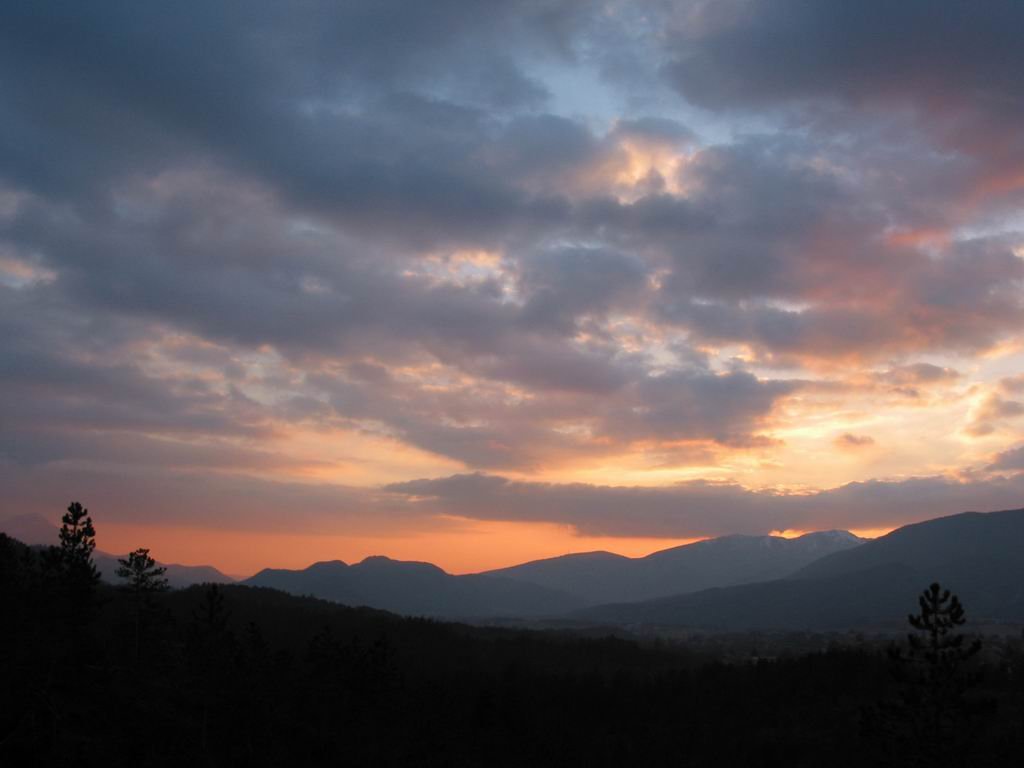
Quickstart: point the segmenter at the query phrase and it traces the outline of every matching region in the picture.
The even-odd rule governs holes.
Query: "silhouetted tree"
[[[116,572],[119,577],[128,580],[127,588],[136,595],[143,596],[153,593],[165,591],[169,588],[168,581],[164,576],[167,568],[157,565],[155,560],[149,554],[149,549],[140,548],[128,554],[127,559],[118,559],[119,567]]]
[[[206,756],[209,752],[211,721],[223,706],[221,701],[232,677],[239,653],[236,640],[229,627],[230,612],[226,608],[223,590],[216,584],[209,584],[204,587],[202,603],[193,611],[189,629],[187,650],[193,685],[201,692],[202,710],[199,741],[201,753]]]
[[[59,561],[65,570],[93,584],[99,582],[99,573],[92,559],[92,555],[95,549],[95,528],[86,508],[80,502],[71,502],[62,518],[62,526],[59,532]]]
[[[95,528],[86,508],[80,502],[71,502],[62,518],[62,526],[59,532],[59,545],[46,551],[44,558],[44,566],[56,592],[53,598],[57,601],[59,620],[66,624],[65,629],[75,629],[87,623],[93,617],[96,607],[96,588],[101,577],[92,558],[95,547]]]
[[[899,764],[906,765],[956,765],[964,759],[969,741],[964,695],[973,679],[965,664],[980,651],[980,641],[965,642],[965,636],[956,631],[966,623],[965,611],[958,597],[934,582],[918,597],[919,613],[908,615],[908,622],[915,631],[908,633],[906,650],[896,647],[889,649],[896,677],[903,684],[900,703],[889,710],[891,736],[895,737]]]
[[[192,614],[192,632],[199,637],[204,638],[219,635],[225,631],[230,614],[225,607],[223,591],[217,584],[211,583],[205,586],[203,593],[203,600],[199,607]]]
[[[144,611],[149,608],[152,595],[169,590],[168,580],[164,577],[167,568],[159,566],[149,554],[149,549],[140,548],[128,554],[127,559],[118,559],[119,567],[116,572],[117,576],[127,580],[126,588],[133,594],[134,610],[135,659],[137,663],[140,655],[141,628]]]
[[[934,583],[919,596],[920,614],[908,616],[908,622],[919,632],[907,634],[911,656],[924,662],[930,679],[944,685],[957,676],[963,664],[980,650],[980,641],[976,639],[969,645],[964,645],[965,636],[954,631],[966,623],[964,609],[958,597],[947,590],[942,589],[938,583]]]

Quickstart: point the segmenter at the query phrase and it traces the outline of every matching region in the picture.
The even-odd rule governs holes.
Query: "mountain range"
[[[583,601],[567,593],[502,577],[479,574],[452,575],[429,563],[398,561],[376,555],[351,566],[341,561],[319,562],[303,570],[265,569],[241,583],[245,585],[271,587],[295,594],[308,595],[351,605],[363,605],[405,614],[453,618],[508,616],[546,616],[564,613],[584,605]]]
[[[863,541],[846,532],[830,531],[789,539],[771,536],[729,536],[668,549],[640,558],[630,558],[607,552],[573,554],[476,574],[454,576],[429,563],[404,562],[374,556],[352,566],[339,561],[317,563],[303,570],[267,569],[242,583],[250,585],[271,587],[295,594],[310,595],[353,605],[364,605],[408,614],[455,618],[518,617],[547,617],[614,600],[640,600],[721,585],[743,583],[786,575],[824,555],[856,546]]]
[[[776,536],[751,536],[735,535],[706,540],[659,551],[640,558],[630,558],[608,552],[581,553],[530,562],[486,573],[569,593],[588,603],[629,602],[651,599],[716,587],[770,580],[787,576],[824,556],[856,547],[866,541],[846,531],[823,531],[789,539]]]
[[[931,582],[937,581],[959,595],[971,619],[1001,622],[1024,622],[1024,509],[982,514],[970,512],[905,526],[879,538],[814,561],[785,578],[752,584],[703,590],[656,600],[605,605],[581,610],[574,617],[587,622],[686,627],[736,631],[749,629],[824,630],[875,625],[903,625],[907,614],[915,608],[915,597]]]
[[[875,540],[864,540],[844,531],[817,532],[791,539],[769,536],[727,536],[663,550],[644,557],[630,558],[607,552],[578,553],[476,574],[452,575],[429,563],[399,561],[377,556],[352,564],[336,561],[319,562],[301,570],[265,569],[240,583],[405,614],[453,619],[559,617],[585,623],[723,630],[823,630],[903,624],[919,592],[934,580],[956,591],[972,619],[1024,623],[1024,515],[1024,509],[989,513],[965,513],[905,526]],[[41,535],[47,544],[56,540],[56,529],[44,521],[21,518],[0,521],[0,529],[33,544]],[[173,586],[231,580],[211,566],[166,566]],[[117,557],[96,552],[96,561],[105,579],[113,581]]]

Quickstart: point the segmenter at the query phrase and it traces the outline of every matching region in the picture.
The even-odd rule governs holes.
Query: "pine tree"
[[[224,692],[230,687],[230,681],[239,660],[239,649],[234,636],[229,627],[230,612],[226,608],[223,590],[215,583],[204,586],[202,604],[193,612],[189,633],[188,655],[196,689],[202,693],[202,713],[200,737],[200,749],[203,755],[209,755],[211,724],[215,715],[223,709]]]
[[[85,584],[96,585],[100,577],[92,557],[95,547],[95,528],[86,508],[80,502],[71,502],[62,518],[62,526],[59,533],[59,561],[62,568],[68,576]]]
[[[72,502],[63,516],[58,546],[49,548],[44,554],[43,562],[55,603],[55,616],[64,629],[74,632],[92,620],[97,607],[96,589],[101,577],[92,558],[95,547],[95,528],[87,510],[80,502]]]
[[[911,656],[923,663],[928,679],[935,685],[946,686],[955,680],[964,663],[981,649],[978,639],[965,647],[965,636],[954,631],[966,623],[965,613],[959,598],[948,590],[943,590],[938,583],[934,583],[919,596],[920,614],[908,616],[908,622],[919,632],[907,634]]]
[[[163,577],[167,568],[157,565],[155,560],[149,554],[149,549],[140,548],[128,554],[127,559],[118,559],[119,567],[116,573],[118,577],[128,580],[127,586],[135,595],[142,596],[158,592],[166,591],[169,587],[167,579]]]
[[[195,635],[204,639],[222,634],[226,629],[230,613],[226,610],[223,592],[216,583],[210,583],[204,587],[202,604],[192,613],[192,630]]]
[[[966,665],[980,650],[980,641],[965,642],[966,636],[956,631],[966,623],[965,611],[958,597],[934,582],[918,598],[920,613],[908,615],[908,622],[915,631],[908,633],[906,650],[895,648],[890,650],[895,676],[902,682],[901,703],[888,709],[890,731],[896,750],[893,755],[901,765],[959,765],[968,752],[971,731],[967,728],[968,711],[964,696],[974,679]]]
[[[164,576],[166,568],[157,565],[155,561],[149,554],[149,549],[140,548],[128,554],[127,558],[118,560],[120,566],[117,570],[117,576],[127,580],[126,588],[133,594],[134,610],[135,662],[139,661],[141,645],[142,621],[145,611],[150,607],[152,595],[169,589],[168,581]]]

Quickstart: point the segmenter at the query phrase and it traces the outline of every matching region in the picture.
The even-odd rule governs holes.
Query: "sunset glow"
[[[230,574],[380,554],[468,573],[576,551],[605,550],[635,556],[708,537],[844,529],[868,537],[938,515],[1024,506],[1024,110],[1020,110],[1021,47],[982,46],[984,19],[935,17],[940,48],[920,45],[918,21],[901,15],[860,26],[838,3],[777,15],[763,3],[700,1],[653,5],[610,3],[340,4],[293,14],[285,6],[225,7],[184,21],[167,6],[70,7],[64,33],[28,12],[4,26],[0,189],[0,517],[36,513],[55,523],[72,498],[90,507],[102,549],[119,553],[145,545],[163,562],[209,563]]]
[[[631,557],[641,557],[655,551],[693,542],[697,539],[679,539],[579,536],[568,526],[545,523],[516,523],[452,520],[438,530],[419,532],[397,532],[392,535],[325,535],[317,533],[299,534],[275,532],[245,534],[245,546],[239,546],[237,531],[109,523],[99,540],[99,546],[113,552],[129,551],[137,541],[155,537],[163,552],[175,554],[173,558],[163,555],[167,561],[190,563],[219,562],[230,576],[247,577],[271,562],[277,567],[299,569],[318,561],[341,560],[351,564],[384,552],[398,560],[423,561],[425,551],[432,562],[455,574],[472,573],[580,551],[611,551]]]

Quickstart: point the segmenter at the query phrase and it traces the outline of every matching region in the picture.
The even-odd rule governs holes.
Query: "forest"
[[[724,766],[1007,765],[1024,747],[1024,645],[1019,637],[975,637],[964,622],[970,608],[937,586],[922,585],[920,601],[909,604],[907,634],[898,638],[811,642],[805,637],[768,655],[758,655],[751,636],[719,642],[654,641],[618,636],[601,630],[539,631],[482,627],[411,618],[253,587],[214,584],[169,591],[159,568],[142,548],[122,560],[120,587],[101,583],[91,560],[96,532],[86,510],[72,503],[54,547],[29,547],[0,533],[0,676],[0,761],[5,765],[89,766],[115,764],[225,766],[346,765],[365,766]]]

